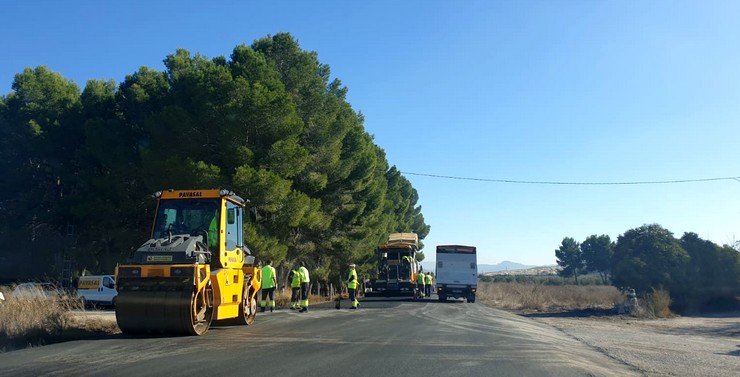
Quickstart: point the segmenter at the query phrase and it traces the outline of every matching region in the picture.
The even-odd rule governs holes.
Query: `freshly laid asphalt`
[[[338,311],[332,303],[313,306],[305,313],[288,310],[260,313],[252,326],[213,326],[205,336],[141,336],[114,335],[101,339],[75,341],[9,352],[0,353],[0,376],[227,376],[461,376],[632,376],[640,373],[551,327],[517,315],[462,301],[438,302],[435,295],[430,300],[412,301],[406,298],[364,298],[359,310],[350,310],[346,299]]]

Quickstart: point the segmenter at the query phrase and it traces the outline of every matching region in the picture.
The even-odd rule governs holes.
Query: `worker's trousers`
[[[357,308],[358,304],[359,306],[359,300],[358,302],[357,297],[356,292],[357,294],[356,288],[348,288],[349,297],[350,301],[352,304],[352,308]]]

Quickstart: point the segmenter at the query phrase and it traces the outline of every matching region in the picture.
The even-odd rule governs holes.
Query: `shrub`
[[[657,289],[653,288],[652,293],[648,294],[646,298],[646,304],[651,312],[657,317],[662,318],[669,318],[672,314],[670,308],[672,300],[668,291],[661,288]]]

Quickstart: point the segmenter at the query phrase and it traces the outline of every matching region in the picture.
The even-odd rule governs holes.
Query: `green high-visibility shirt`
[[[274,280],[276,273],[274,267],[270,266],[271,265],[267,265],[263,267],[262,268],[262,288],[273,288],[275,287]]]
[[[300,272],[296,269],[295,269],[290,272],[292,273],[291,286],[293,288],[299,288],[300,286],[301,280],[301,276]]]
[[[209,249],[216,250],[218,246],[218,215],[215,215],[211,221],[209,226],[208,235],[208,243]]]
[[[350,270],[347,282],[347,287],[350,289],[356,289],[358,284],[357,275],[355,269],[350,269]]]
[[[426,274],[428,275],[425,275],[425,284],[427,285],[431,285],[432,283],[433,278],[432,277],[430,274]]]
[[[309,283],[310,281],[309,272],[306,267],[301,266],[299,269],[299,272],[301,276],[301,283]]]
[[[417,279],[416,279],[417,284],[424,285],[425,283],[425,275],[422,273],[418,273],[417,275]]]

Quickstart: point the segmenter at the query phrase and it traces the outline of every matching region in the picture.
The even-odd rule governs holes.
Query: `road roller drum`
[[[211,298],[204,301],[198,296],[203,295],[209,296],[206,289],[197,294],[191,286],[181,290],[165,291],[124,291],[119,294],[116,311],[116,317],[119,328],[125,333],[164,333],[201,335],[207,331],[211,323],[213,310]]]

